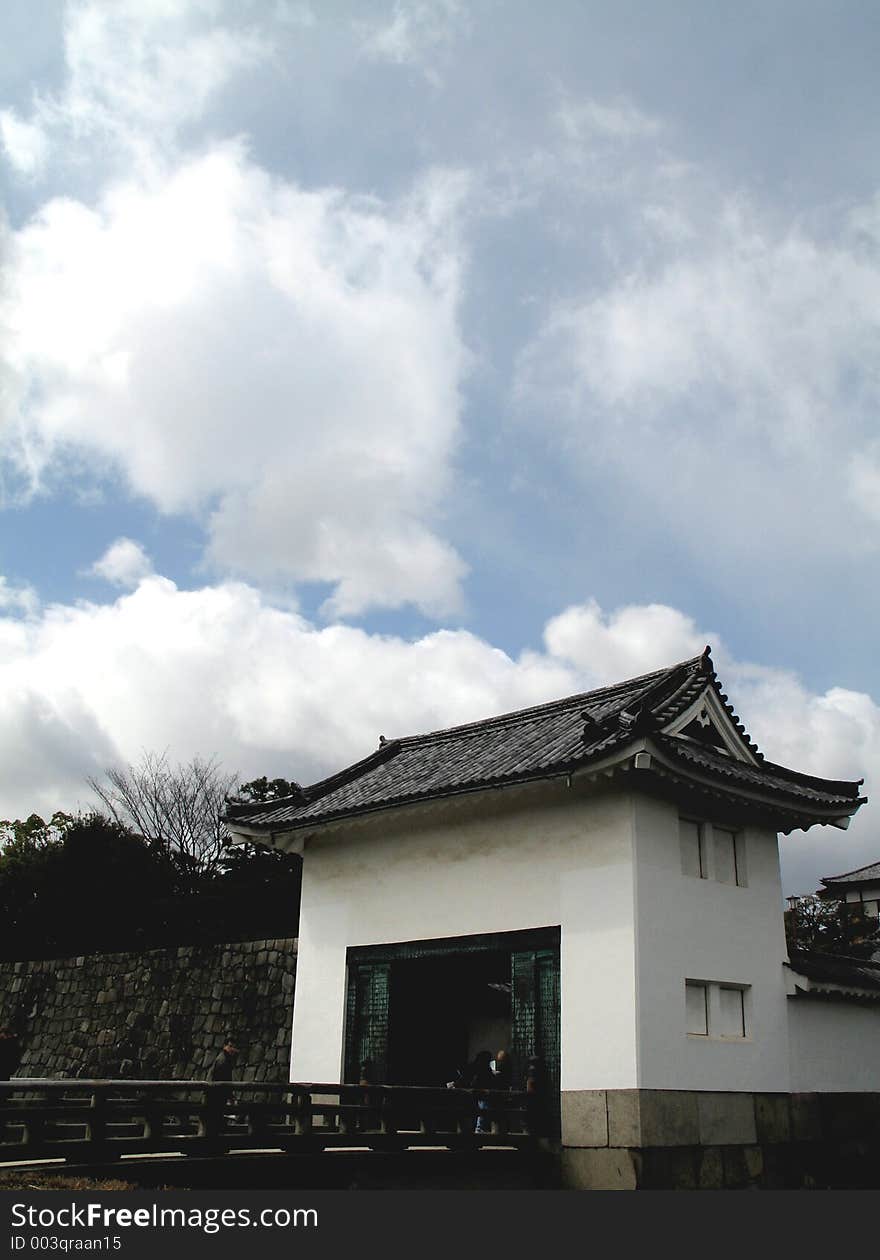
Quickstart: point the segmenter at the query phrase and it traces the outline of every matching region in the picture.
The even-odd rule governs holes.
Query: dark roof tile
[[[821,953],[792,950],[790,954],[791,967],[793,971],[813,980],[880,992],[880,963],[874,961]]]
[[[880,862],[876,862],[861,868],[834,876],[822,877],[821,882],[826,885],[831,884],[843,885],[848,884],[858,885],[862,883],[880,881]]]
[[[603,757],[643,735],[654,734],[684,713],[706,686],[711,684],[737,730],[747,755],[761,762],[761,754],[749,739],[719,687],[707,648],[701,656],[607,687],[447,729],[388,741],[365,759],[303,790],[298,796],[261,805],[231,805],[228,818],[259,830],[285,830],[411,801],[450,795],[483,787],[564,774]],[[741,790],[760,786],[796,799],[803,805],[851,812],[857,803],[856,785],[825,782],[765,763],[751,766],[683,739],[664,739],[664,745],[674,746],[680,758]]]

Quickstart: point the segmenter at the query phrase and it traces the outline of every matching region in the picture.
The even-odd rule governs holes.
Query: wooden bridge
[[[542,1123],[533,1097],[522,1093],[491,1091],[478,1095],[473,1091],[399,1086],[241,1082],[17,1079],[0,1083],[0,1163],[63,1159],[77,1165],[105,1164],[124,1156],[176,1154],[204,1157],[221,1156],[233,1150],[314,1154],[333,1148],[395,1152],[422,1146],[468,1152],[491,1146],[534,1151]],[[488,1132],[475,1132],[477,1115]]]

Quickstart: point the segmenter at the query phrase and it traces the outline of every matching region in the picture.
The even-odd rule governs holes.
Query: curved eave
[[[777,831],[787,834],[796,830],[806,830],[818,824],[847,828],[850,819],[867,798],[830,797],[825,801],[810,801],[780,792],[769,785],[765,787],[740,784],[726,775],[699,770],[691,764],[685,766],[655,745],[651,749],[651,767],[644,774],[718,801],[759,814],[772,823]]]
[[[705,799],[712,806],[742,811],[785,834],[820,824],[844,828],[866,798],[829,796],[825,801],[810,800],[766,787],[740,784],[723,773],[699,770],[691,763],[676,760],[655,742],[642,738],[599,758],[579,758],[545,769],[474,781],[397,796],[303,817],[265,822],[233,823],[232,830],[256,840],[300,836],[307,832],[320,830],[335,823],[419,804],[536,783],[575,778],[596,781],[626,777],[634,787],[667,796],[696,795]]]

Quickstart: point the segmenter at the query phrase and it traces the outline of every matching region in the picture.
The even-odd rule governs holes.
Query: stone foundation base
[[[569,1189],[880,1188],[880,1093],[840,1094],[766,1094],[647,1090],[563,1091],[561,1171],[563,1185]]]

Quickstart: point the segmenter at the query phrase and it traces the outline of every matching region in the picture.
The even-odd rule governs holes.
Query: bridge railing
[[[48,1080],[20,1078],[0,1083],[0,1163],[57,1158],[79,1163],[108,1161],[122,1156],[164,1152],[204,1155],[251,1149],[311,1152],[334,1147],[362,1147],[391,1150],[415,1146],[439,1146],[459,1149],[491,1146],[530,1147],[541,1127],[533,1096],[507,1091],[481,1092],[421,1087],[307,1083],[107,1080]]]

